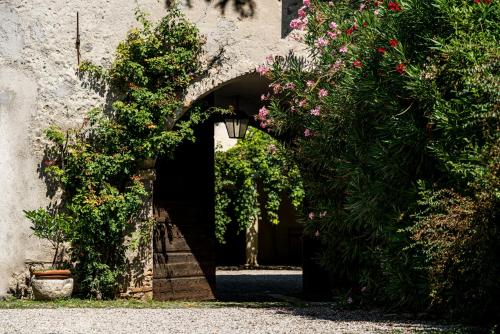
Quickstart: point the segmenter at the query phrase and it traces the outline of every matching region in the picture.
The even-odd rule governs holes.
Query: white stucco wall
[[[136,25],[134,17],[137,1],[109,0],[0,0],[0,192],[0,291],[2,295],[15,273],[24,271],[25,262],[49,261],[50,257],[40,241],[30,235],[29,223],[23,216],[22,210],[45,206],[49,201],[45,194],[45,186],[36,169],[42,159],[44,146],[43,129],[52,124],[68,127],[75,126],[81,122],[85,113],[93,106],[103,104],[104,98],[84,87],[76,75],[76,55],[75,46],[76,24],[76,11],[80,12],[81,48],[82,58],[104,65],[110,64],[116,45],[125,37],[127,30]],[[206,49],[208,57],[217,54],[221,47],[225,49],[220,66],[211,69],[210,76],[192,86],[186,99],[186,105],[230,79],[252,70],[270,54],[286,55],[290,49],[298,49],[302,47],[290,39],[282,39],[282,2],[278,0],[254,0],[254,16],[245,18],[235,11],[230,0],[223,16],[215,4],[220,1],[191,0],[191,7],[181,1],[181,5],[188,18],[198,26],[207,39]],[[157,19],[165,12],[165,0],[137,0],[138,5]]]

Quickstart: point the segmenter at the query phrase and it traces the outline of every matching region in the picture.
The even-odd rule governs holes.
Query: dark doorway
[[[214,298],[215,284],[215,255],[213,185],[214,166],[213,155],[213,126],[209,121],[195,129],[195,134],[197,139],[195,143],[188,142],[181,145],[175,152],[175,160],[168,157],[158,158],[156,166],[157,175],[154,187],[154,216],[157,222],[153,240],[153,295],[155,300],[201,300]]]

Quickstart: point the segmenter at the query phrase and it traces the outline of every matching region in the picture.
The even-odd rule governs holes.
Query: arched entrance
[[[164,157],[157,159],[153,199],[156,224],[153,241],[153,298],[157,300],[174,300],[178,299],[197,300],[212,299],[216,297],[216,248],[214,220],[214,123],[222,119],[213,119],[204,123],[195,130],[197,139],[196,143],[184,143],[176,150],[175,159]],[[240,108],[255,126],[253,117],[261,106],[260,96],[268,91],[269,80],[252,73],[232,80],[205,95],[203,99],[208,107],[226,107],[233,104],[237,95]]]

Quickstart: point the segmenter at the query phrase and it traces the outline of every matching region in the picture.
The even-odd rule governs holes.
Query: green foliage
[[[100,90],[103,86],[114,99],[111,110],[96,108],[90,111],[84,124],[79,128],[66,131],[52,127],[47,130],[46,134],[52,145],[48,147],[43,168],[49,184],[62,189],[62,201],[55,211],[41,209],[25,213],[33,223],[35,234],[41,237],[54,237],[52,232],[64,227],[64,233],[56,234],[57,243],[63,240],[71,243],[71,254],[81,291],[84,296],[113,298],[120,287],[120,279],[123,273],[126,247],[125,238],[131,235],[141,238],[151,232],[151,222],[141,215],[143,203],[148,194],[140,180],[139,172],[141,161],[161,155],[171,155],[178,144],[185,140],[194,140],[192,127],[210,116],[208,112],[202,112],[195,107],[186,120],[179,121],[183,106],[183,96],[188,86],[199,73],[202,42],[196,28],[176,10],[170,10],[165,17],[156,24],[149,22],[143,13],[138,12],[137,17],[142,26],[129,32],[126,39],[118,46],[115,60],[108,70],[87,62],[82,63],[79,73]],[[137,243],[133,241],[131,247],[137,247]]]
[[[447,304],[439,309],[448,313],[462,314],[464,299],[471,302],[470,316],[492,316],[484,310],[492,305],[485,295],[494,295],[490,279],[498,266],[485,271],[484,277],[470,276],[471,289],[460,289],[462,282],[457,275],[465,263],[481,268],[493,263],[491,256],[484,256],[484,250],[499,242],[496,214],[499,198],[499,114],[499,5],[497,1],[436,0],[374,1],[342,1],[328,2],[312,0],[310,7],[301,8],[301,15],[307,17],[305,40],[310,50],[310,61],[292,56],[269,61],[270,71],[259,69],[272,80],[268,109],[258,115],[263,127],[269,127],[287,141],[302,172],[310,214],[307,229],[320,237],[326,247],[321,262],[332,271],[336,288],[343,286],[350,291],[363,291],[362,297],[416,309]],[[436,226],[443,223],[430,211],[426,211],[420,203],[445,190],[462,197],[461,207],[473,207],[467,219],[454,219],[453,205],[446,209],[450,224],[462,225],[450,232],[459,240],[467,229],[478,232],[469,242],[450,242],[438,247],[439,240],[448,238],[448,234],[435,232]],[[433,267],[449,253],[454,253],[460,260],[448,262],[446,271]],[[419,192],[418,183],[427,184],[431,192]],[[434,240],[424,243],[417,235],[432,235]],[[464,295],[479,290],[485,293],[472,293],[476,298],[473,302]],[[305,21],[299,18],[293,24],[300,27]],[[493,256],[498,264],[498,249]],[[482,208],[486,197],[488,209]]]
[[[498,278],[500,274],[500,265],[498,261],[498,255],[500,251],[500,232],[496,222],[499,216],[500,207],[497,200],[486,191],[477,191],[474,198],[462,196],[448,189],[442,189],[436,191],[422,190],[420,203],[423,210],[418,214],[418,222],[410,228],[414,242],[411,247],[419,250],[425,259],[425,269],[428,274],[429,294],[434,307],[442,312],[446,312],[455,319],[472,319],[480,322],[497,317],[500,311],[497,301],[500,297],[498,290]]]
[[[234,220],[242,231],[248,227],[256,217],[265,214],[273,224],[279,224],[278,212],[283,195],[289,196],[293,206],[297,209],[301,204],[304,196],[304,192],[299,170],[287,154],[286,149],[269,135],[254,128],[249,128],[246,138],[239,140],[236,146],[226,151],[217,151],[215,155],[215,220],[217,240],[221,243],[225,242],[224,237],[228,224]],[[262,189],[260,198],[257,183]],[[264,209],[261,213],[261,202]]]
[[[31,211],[24,211],[27,218],[33,222],[33,226],[31,226],[34,235],[40,238],[50,241],[54,249],[54,255],[52,265],[55,268],[62,263],[56,263],[60,248],[65,241],[68,240],[68,237],[71,232],[71,223],[72,225],[71,217],[63,213],[50,213],[44,209],[38,209]]]

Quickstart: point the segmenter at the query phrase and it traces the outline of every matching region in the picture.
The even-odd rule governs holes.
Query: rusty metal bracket
[[[76,39],[75,46],[77,53],[77,62],[78,68],[80,65],[80,60],[81,56],[80,47],[80,36],[79,17],[79,13],[77,10],[76,32]]]

